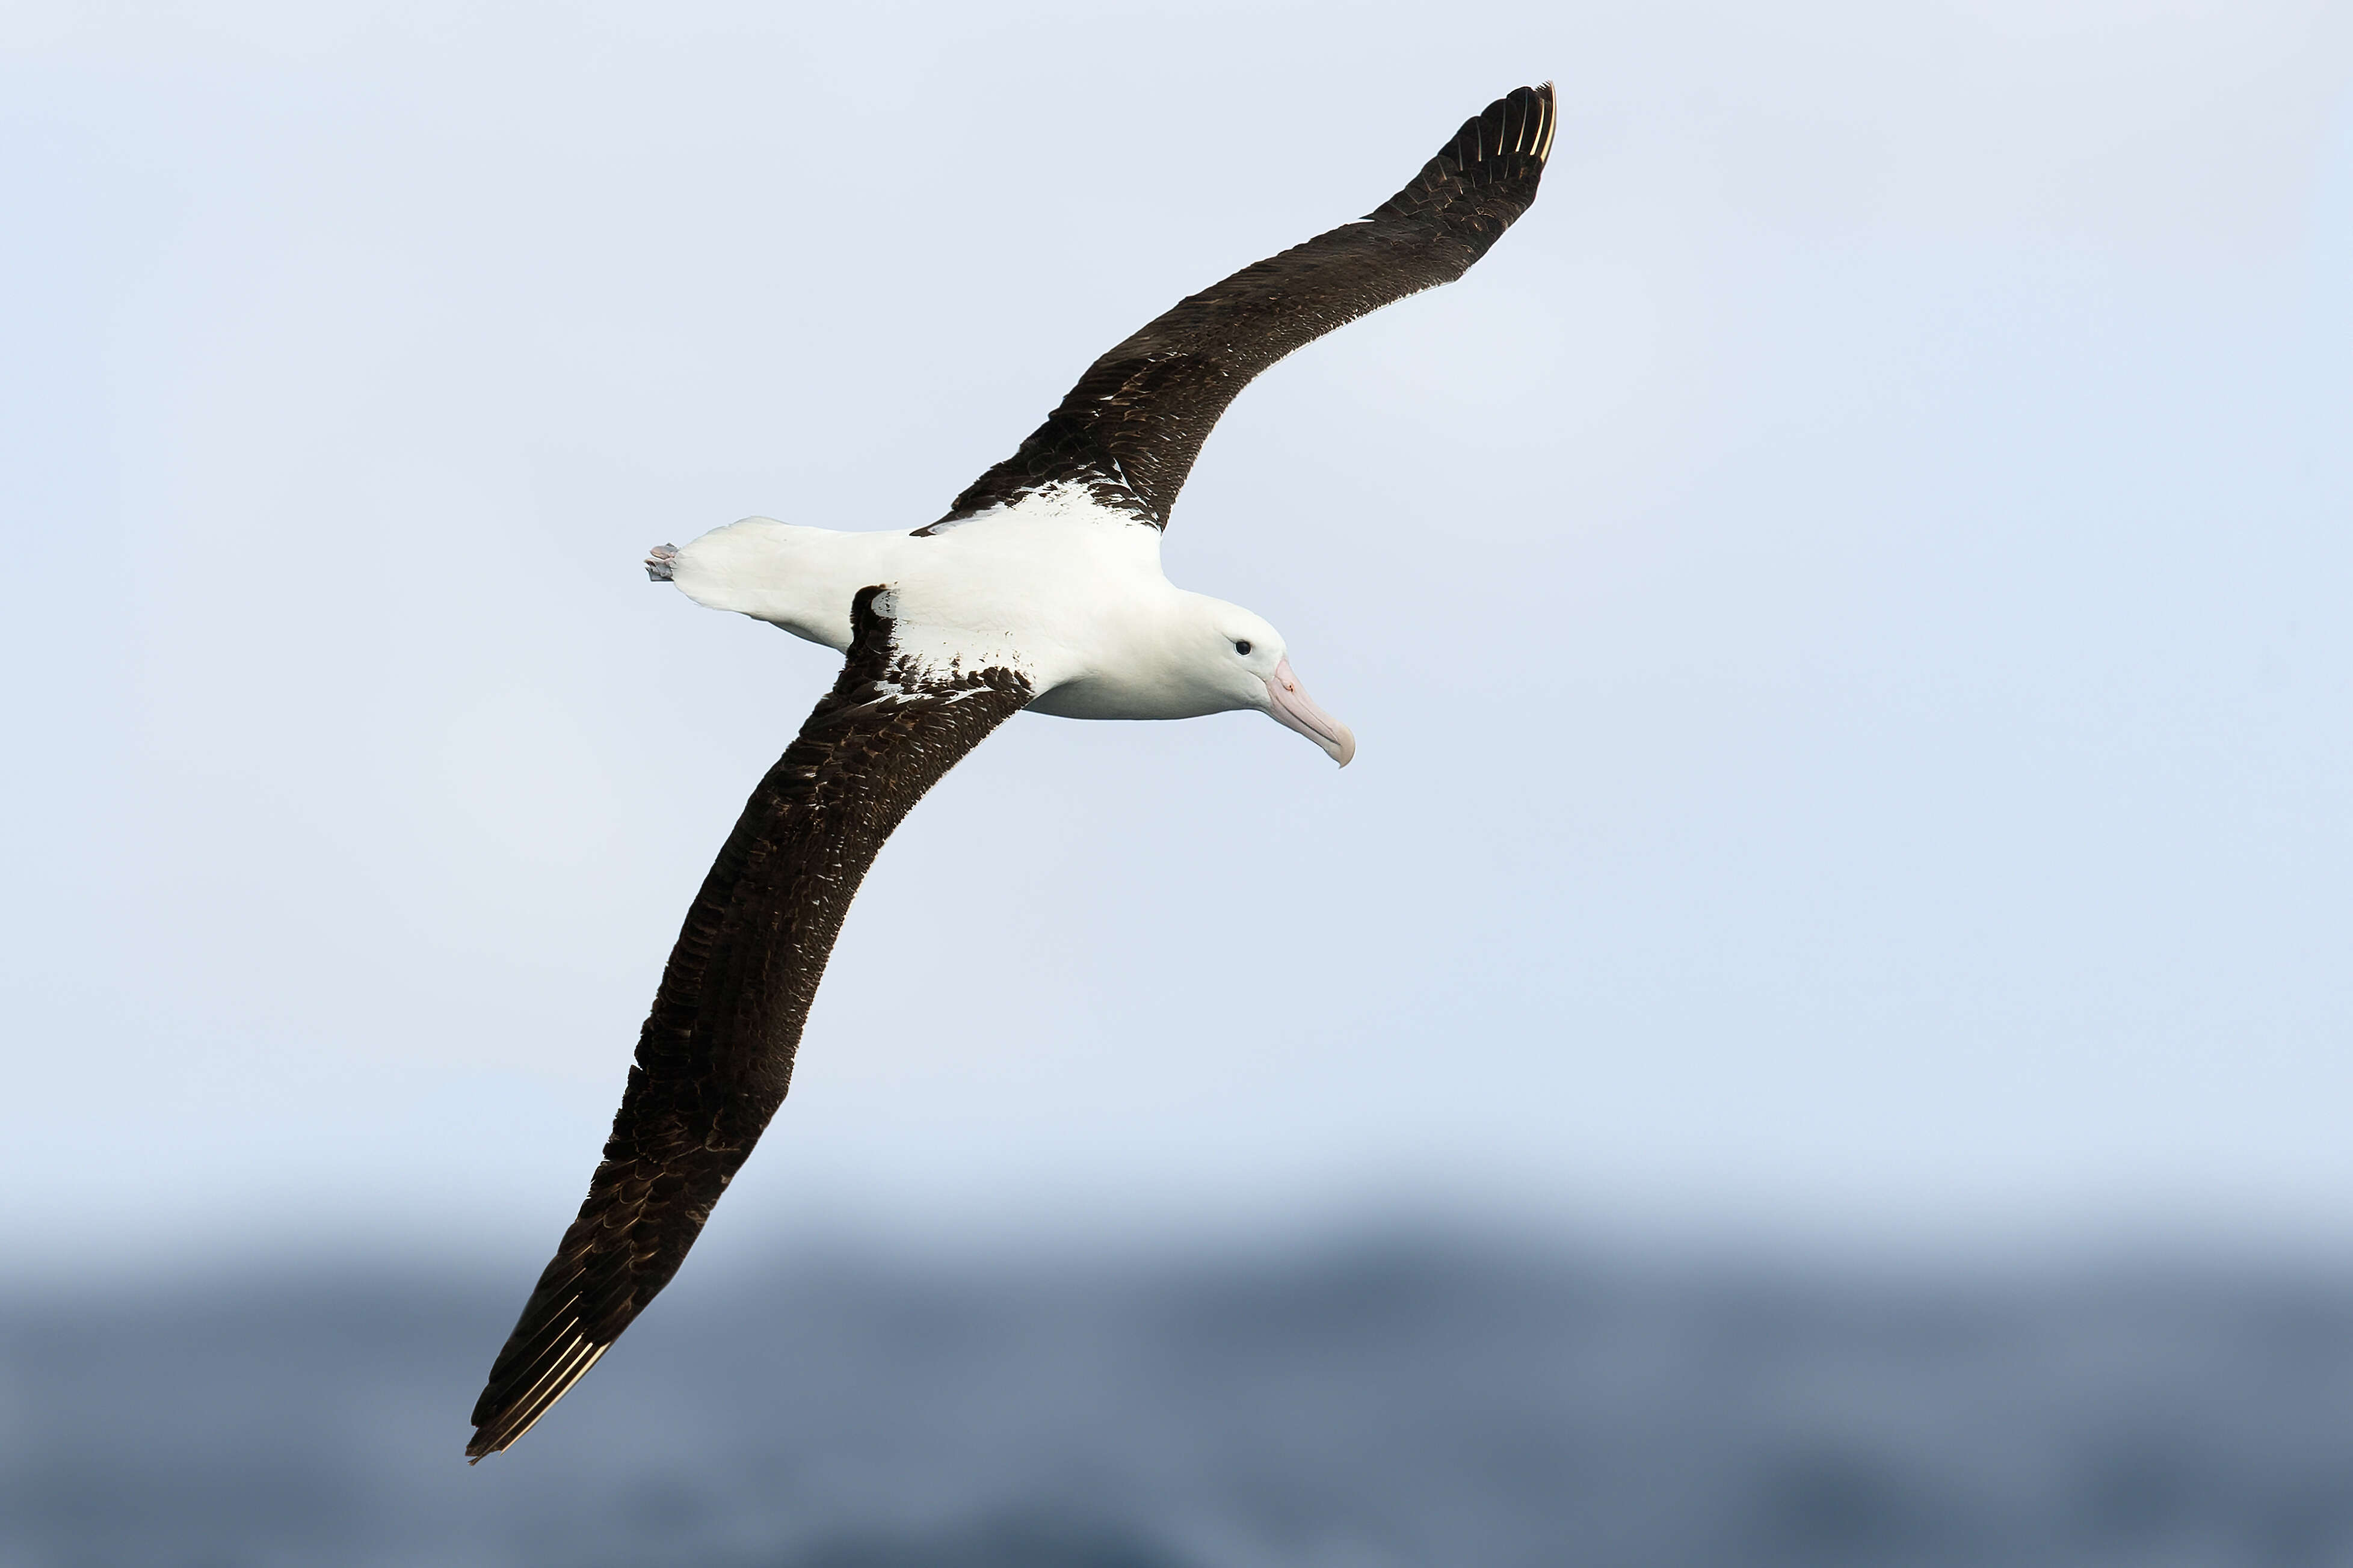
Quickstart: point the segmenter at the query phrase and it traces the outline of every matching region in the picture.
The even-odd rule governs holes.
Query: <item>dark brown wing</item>
[[[1018,453],[978,478],[929,532],[1058,481],[1086,484],[1097,500],[1163,527],[1207,436],[1230,402],[1256,375],[1305,343],[1382,306],[1461,277],[1533,202],[1557,125],[1554,89],[1516,89],[1465,124],[1411,183],[1368,216],[1255,264],[1181,302],[1101,357]]]
[[[926,680],[892,652],[892,622],[873,610],[878,589],[867,588],[855,600],[853,645],[839,679],[754,792],[691,906],[642,1031],[623,1100],[587,1196],[496,1360],[471,1418],[478,1429],[466,1452],[475,1459],[510,1446],[588,1370],[676,1272],[722,1194],[785,1099],[799,1036],[848,906],[883,842],[922,795],[1034,694],[1023,676],[999,668]]]

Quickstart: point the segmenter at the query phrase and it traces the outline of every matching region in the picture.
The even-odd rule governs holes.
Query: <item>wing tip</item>
[[[1556,87],[1548,79],[1536,86],[1514,88],[1467,120],[1408,186],[1366,216],[1370,219],[1410,216],[1442,205],[1456,195],[1505,188],[1511,211],[1505,225],[1531,202],[1553,148],[1559,121]]]
[[[612,1346],[575,1334],[547,1369],[517,1397],[507,1398],[489,1413],[478,1412],[475,1418],[476,1433],[465,1450],[470,1466],[492,1454],[502,1451],[525,1436],[565,1394],[588,1373]]]
[[[1528,158],[1539,172],[1548,160],[1558,121],[1556,88],[1548,79],[1535,87],[1522,85],[1503,95],[1465,123],[1447,150],[1465,171],[1515,157]]]

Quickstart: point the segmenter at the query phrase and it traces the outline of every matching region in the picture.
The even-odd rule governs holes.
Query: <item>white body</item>
[[[1283,656],[1280,637],[1259,616],[1171,585],[1161,568],[1160,530],[1097,505],[1077,487],[1056,487],[924,537],[901,532],[845,532],[752,517],[714,531],[681,548],[670,564],[675,584],[702,605],[742,613],[841,651],[850,646],[850,601],[866,585],[891,588],[900,647],[927,668],[1001,666],[1024,672],[1040,693],[1032,710],[1075,719],[1179,719],[1263,703],[1237,702],[1227,682],[1188,679],[1205,620],[1225,643],[1247,641],[1267,672]]]

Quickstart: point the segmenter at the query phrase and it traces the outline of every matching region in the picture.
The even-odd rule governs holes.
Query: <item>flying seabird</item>
[[[1013,456],[981,475],[938,521],[908,532],[844,532],[753,517],[649,554],[646,569],[700,604],[763,619],[847,656],[838,680],[754,793],[691,907],[642,1030],[624,1097],[586,1197],[495,1361],[473,1415],[472,1460],[511,1446],[590,1369],[676,1272],[717,1201],[784,1100],[805,1019],[851,898],[883,842],[919,798],[998,726],[1023,710],[1077,719],[1178,719],[1247,709],[1264,712],[1347,764],[1356,739],[1303,690],[1276,629],[1249,610],[1172,586],[1160,567],[1161,531],[1207,435],[1248,382],[1295,349],[1377,308],[1461,277],[1534,201],[1557,123],[1552,84],[1514,90],[1466,122],[1408,185],[1368,215],[1258,263],[1182,301],[1103,355]]]

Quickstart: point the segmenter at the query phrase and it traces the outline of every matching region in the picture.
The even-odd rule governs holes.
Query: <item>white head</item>
[[[1310,700],[1291,668],[1283,638],[1264,619],[1237,605],[1190,595],[1192,612],[1180,619],[1178,659],[1187,683],[1215,704],[1204,703],[1203,711],[1256,709],[1314,742],[1344,767],[1353,758],[1356,746],[1352,731]]]

